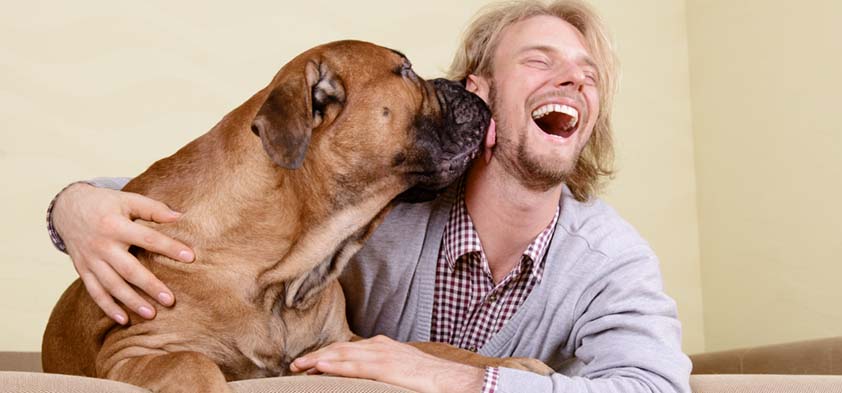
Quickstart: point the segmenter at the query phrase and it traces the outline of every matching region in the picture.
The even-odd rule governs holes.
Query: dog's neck
[[[249,124],[236,118],[250,115],[248,102],[222,120],[214,129],[186,146],[170,157],[160,160],[126,186],[125,190],[141,193],[165,203],[184,214],[176,223],[157,226],[159,230],[191,246],[195,252],[197,264],[219,264],[258,281],[258,293],[252,294],[256,301],[266,303],[280,295],[279,284],[291,282],[314,270],[332,255],[341,251],[341,260],[331,262],[345,264],[350,256],[348,252],[357,250],[373,228],[373,220],[382,218],[390,201],[395,197],[387,191],[396,189],[391,179],[384,179],[382,184],[371,186],[356,203],[350,203],[324,174],[331,171],[315,157],[298,170],[282,170],[268,159],[258,138],[247,129],[234,129],[231,124]]]

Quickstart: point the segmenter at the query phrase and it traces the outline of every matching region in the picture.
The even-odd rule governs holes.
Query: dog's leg
[[[106,378],[128,383],[146,388],[154,392],[171,393],[231,393],[221,369],[208,357],[197,352],[176,352],[159,355],[148,355],[124,360],[109,372]]]
[[[410,345],[424,352],[437,357],[481,368],[490,367],[503,367],[529,371],[543,375],[548,375],[553,374],[554,370],[542,362],[536,359],[515,357],[505,358],[498,358],[488,357],[466,350],[455,347],[448,344],[435,342],[411,342]]]

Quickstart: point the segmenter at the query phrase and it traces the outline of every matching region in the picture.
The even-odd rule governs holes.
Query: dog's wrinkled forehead
[[[364,80],[374,76],[389,73],[401,74],[401,70],[410,65],[405,55],[398,51],[366,42],[354,41],[340,41],[323,45],[318,57],[329,63],[332,68],[348,80],[359,79]]]

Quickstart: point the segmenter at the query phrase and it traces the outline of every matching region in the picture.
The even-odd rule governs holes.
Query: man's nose
[[[560,65],[556,73],[554,81],[554,86],[566,89],[581,91],[586,81],[586,77],[584,69],[576,63],[566,63]]]

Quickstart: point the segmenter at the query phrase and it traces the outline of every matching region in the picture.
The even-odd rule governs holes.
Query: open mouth
[[[531,115],[533,120],[540,129],[546,133],[566,139],[573,135],[577,129],[579,118],[579,114],[578,110],[570,106],[561,104],[546,104],[534,110]]]

